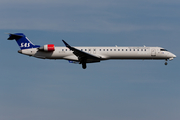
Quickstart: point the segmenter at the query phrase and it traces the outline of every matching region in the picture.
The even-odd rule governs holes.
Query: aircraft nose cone
[[[176,58],[176,55],[173,54],[173,58]]]

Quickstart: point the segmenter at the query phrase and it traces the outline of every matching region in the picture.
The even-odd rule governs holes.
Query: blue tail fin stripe
[[[15,39],[21,49],[37,48],[41,46],[37,45],[35,45],[22,33],[16,33],[14,34],[10,34],[8,40],[12,40]]]

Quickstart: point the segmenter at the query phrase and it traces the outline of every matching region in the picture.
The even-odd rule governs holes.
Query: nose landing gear
[[[167,58],[165,64],[165,65],[169,64],[167,62]]]

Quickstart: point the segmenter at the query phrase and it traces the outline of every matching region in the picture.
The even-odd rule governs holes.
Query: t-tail
[[[8,40],[14,40],[14,38],[21,49],[21,50],[24,49],[37,48],[41,47],[39,45],[35,45],[22,33],[17,33],[13,34],[9,34],[9,36]]]

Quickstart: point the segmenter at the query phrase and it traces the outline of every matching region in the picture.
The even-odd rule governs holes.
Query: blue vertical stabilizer
[[[22,33],[17,33],[13,34],[9,34],[9,36],[8,40],[14,40],[15,39],[21,49],[26,49],[35,48],[39,48],[40,46],[39,45],[35,45]]]

